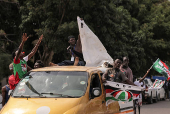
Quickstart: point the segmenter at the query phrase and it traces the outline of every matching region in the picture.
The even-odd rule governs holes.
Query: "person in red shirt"
[[[9,66],[10,72],[13,74],[11,75],[10,75],[8,79],[8,83],[10,87],[10,90],[14,90],[15,88],[15,79],[13,71],[13,65],[12,62]]]
[[[15,80],[15,84],[18,84],[19,82],[27,72],[27,68],[28,68],[27,62],[36,52],[40,43],[41,43],[43,36],[44,35],[41,35],[37,43],[30,53],[29,53],[26,57],[24,52],[22,52],[24,44],[27,40],[29,37],[28,38],[26,33],[25,32],[22,36],[22,41],[20,45],[18,50],[14,53],[13,54],[13,68]]]
[[[13,73],[13,64],[12,63],[9,65],[9,69],[12,74],[12,75],[9,76],[8,80],[8,84],[2,87],[2,106],[4,106],[7,102],[9,98],[8,94],[9,90],[13,90],[15,87],[15,79]]]

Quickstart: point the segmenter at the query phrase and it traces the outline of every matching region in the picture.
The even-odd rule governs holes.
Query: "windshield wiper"
[[[41,97],[43,96],[43,95],[36,91],[33,87],[29,82],[26,82],[27,87],[33,92],[37,94]]]
[[[39,93],[41,94],[45,94],[56,95],[60,95],[61,97],[72,98],[77,98],[74,96],[67,95],[55,93],[48,92],[50,93]]]
[[[13,96],[13,97],[26,98],[31,98],[30,95],[22,95],[18,96]]]
[[[35,96],[25,95],[22,95],[18,96],[14,96],[12,97],[23,98],[29,98],[36,97],[45,98],[47,96]]]

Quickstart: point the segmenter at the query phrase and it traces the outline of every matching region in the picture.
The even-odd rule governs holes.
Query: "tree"
[[[4,78],[2,77],[7,77],[11,74],[9,70],[9,65],[12,61],[12,57],[11,55],[13,50],[18,46],[18,41],[21,39],[18,37],[20,33],[20,31],[19,27],[20,21],[19,6],[17,2],[14,0],[9,1],[7,0],[0,0],[0,26],[0,61],[0,79]]]

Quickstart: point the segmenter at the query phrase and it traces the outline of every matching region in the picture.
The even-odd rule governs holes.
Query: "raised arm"
[[[150,70],[150,68],[145,75],[144,75],[142,79],[139,80],[139,82],[141,82],[145,79],[148,74]]]
[[[35,54],[38,48],[38,47],[40,44],[43,38],[43,35],[41,35],[37,43],[30,53],[28,55],[28,60]]]
[[[78,37],[75,49],[77,52],[82,53],[82,48],[80,36],[79,34]]]
[[[27,40],[29,37],[27,37],[27,33],[23,33],[22,37],[22,41],[19,47],[17,54],[16,54],[15,58],[17,61],[23,49],[24,44]]]

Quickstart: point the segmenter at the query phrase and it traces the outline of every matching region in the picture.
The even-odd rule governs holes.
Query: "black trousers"
[[[168,100],[169,98],[169,89],[165,89],[166,97]]]

